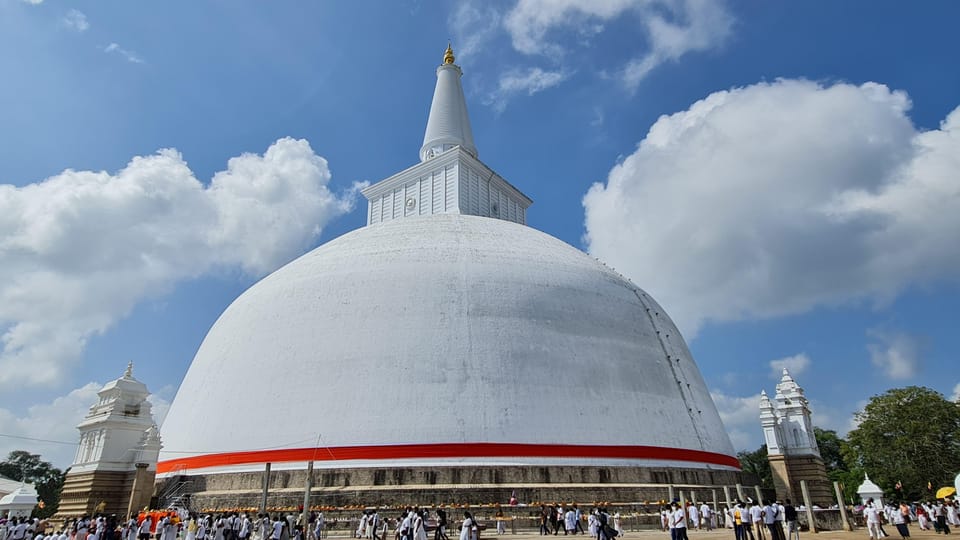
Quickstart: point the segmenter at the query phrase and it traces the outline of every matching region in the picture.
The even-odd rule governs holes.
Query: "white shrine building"
[[[802,389],[785,368],[773,399],[769,398],[765,390],[761,391],[760,404],[760,418],[772,473],[774,486],[778,499],[789,498],[798,505],[803,503],[800,485],[801,479],[806,481],[812,502],[828,507],[833,498],[825,468],[814,433],[809,405]]]
[[[148,504],[152,494],[157,461],[161,445],[159,430],[151,415],[151,404],[147,399],[150,393],[145,384],[133,377],[131,362],[121,377],[104,385],[98,393],[98,399],[78,426],[80,437],[76,455],[65,480],[57,516],[67,517],[100,512],[122,516],[134,509],[139,509]]]

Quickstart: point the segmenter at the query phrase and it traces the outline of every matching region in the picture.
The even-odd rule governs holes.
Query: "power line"
[[[61,441],[48,439],[37,438],[17,435],[7,434],[0,433],[0,437],[10,438],[17,439],[57,444],[68,445],[75,445],[79,444],[76,441],[72,442]]]

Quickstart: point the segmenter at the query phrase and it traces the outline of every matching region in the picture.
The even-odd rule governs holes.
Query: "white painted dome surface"
[[[624,278],[577,249],[535,229],[497,219],[448,214],[394,221],[358,229],[318,247],[255,284],[228,307],[204,339],[161,428],[165,449],[157,472],[260,470],[265,462],[292,467],[314,459],[320,467],[405,465],[558,464],[566,463],[737,468],[735,453],[704,382],[678,330],[658,304]]]

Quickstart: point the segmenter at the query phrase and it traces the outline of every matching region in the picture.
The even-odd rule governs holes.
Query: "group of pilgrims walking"
[[[960,527],[960,506],[956,500],[944,499],[928,502],[909,504],[901,502],[882,504],[870,497],[865,504],[862,511],[870,539],[878,540],[890,536],[883,528],[884,522],[894,525],[902,539],[910,538],[910,534],[908,525],[912,522],[916,522],[920,530],[928,531],[933,530],[939,534],[950,534],[950,527]]]
[[[195,513],[164,511],[133,515],[121,524],[115,516],[84,517],[66,522],[61,530],[53,530],[37,519],[15,518],[0,521],[0,540],[323,540],[327,535],[327,525],[322,512],[311,512],[304,524],[297,514],[261,513],[255,517],[239,512],[199,515]],[[733,528],[735,540],[799,540],[800,530],[797,510],[788,498],[782,502],[738,502],[718,512],[706,503],[681,505],[678,501],[660,508],[660,523],[663,530],[670,530],[671,540],[688,540],[687,528],[712,530],[718,527]],[[882,503],[871,499],[854,511],[863,517],[870,540],[881,540],[889,535],[883,528],[884,523],[894,525],[903,540],[910,537],[909,523],[915,523],[921,530],[950,535],[951,527],[960,527],[960,506],[957,501],[949,499],[923,503]],[[409,507],[392,519],[382,518],[377,510],[367,510],[361,515],[353,537],[362,540],[429,540],[428,531],[432,531],[434,540],[450,540],[447,511],[440,506],[432,517],[427,509]],[[595,507],[584,517],[577,505],[542,506],[539,515],[540,535],[565,535],[588,534],[598,540],[610,540],[624,534],[620,512],[610,515],[603,507]],[[469,511],[464,511],[462,518],[453,524],[460,527],[458,540],[478,540],[484,527]],[[505,534],[505,519],[499,507],[495,517],[498,534]]]

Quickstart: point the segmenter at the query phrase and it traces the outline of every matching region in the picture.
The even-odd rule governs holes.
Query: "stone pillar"
[[[302,523],[304,535],[306,537],[309,528],[310,502],[312,482],[312,478],[314,466],[314,462],[310,461],[307,468],[305,482],[305,487],[302,517]]]
[[[673,502],[674,500],[674,489],[672,485],[668,485],[668,504]]]
[[[810,497],[806,482],[805,480],[800,480],[800,485],[805,505],[809,526],[810,533],[817,533],[814,514]]]
[[[842,520],[843,528],[846,531],[853,531],[853,528],[850,523],[847,515],[845,503],[840,487],[839,482],[833,482],[835,492]]]
[[[759,485],[755,485],[754,487],[755,489],[755,493],[757,497],[757,504],[762,505],[763,505],[763,498]]]
[[[738,500],[743,501],[745,501],[746,497],[745,498],[742,484],[738,483],[735,486],[737,494]]]
[[[724,485],[722,489],[724,493],[725,503],[727,507],[728,508],[732,507],[732,501],[731,499],[729,486]]]
[[[127,519],[136,510],[144,506],[144,499],[149,500],[150,494],[148,490],[152,485],[148,478],[147,463],[137,462],[135,465],[134,477],[131,492],[129,497],[125,519]]]
[[[266,463],[263,475],[262,484],[262,493],[261,502],[259,510],[260,513],[265,513],[267,508],[267,504],[270,480],[271,463]]]

